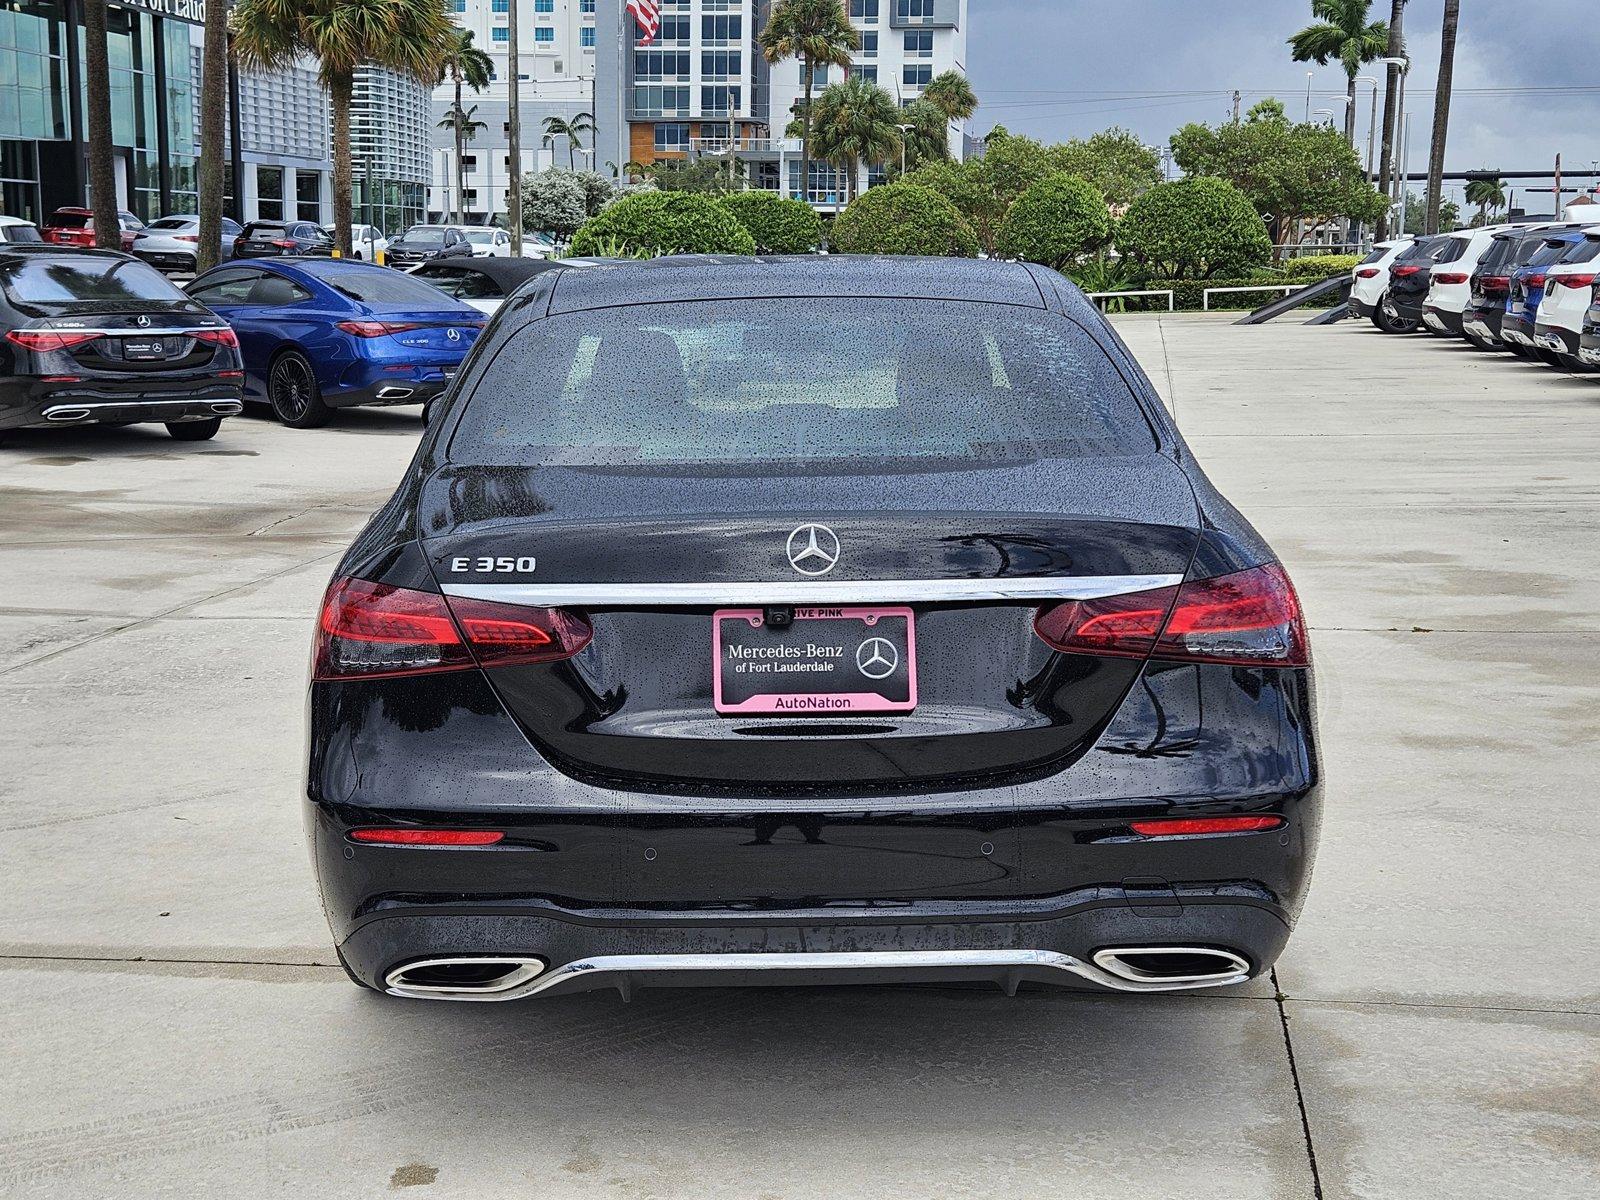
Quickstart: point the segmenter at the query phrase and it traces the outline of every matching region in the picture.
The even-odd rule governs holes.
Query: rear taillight
[[[277,248],[288,249],[293,249],[297,247],[297,242],[287,239],[274,239],[271,244]]]
[[[236,334],[230,327],[222,329],[207,329],[193,330],[190,335],[198,341],[237,348],[239,344]]]
[[[1481,285],[1486,295],[1504,294],[1510,287],[1510,276],[1484,276],[1481,280]]]
[[[1541,273],[1527,276],[1523,282],[1525,287],[1529,289],[1539,289],[1544,287],[1546,283],[1546,275]]]
[[[1281,666],[1309,665],[1309,645],[1298,599],[1286,574],[1277,564],[1271,564],[1184,585],[1091,601],[1070,601],[1039,612],[1034,625],[1039,636],[1056,650],[1079,654]]]
[[[339,329],[354,336],[365,338],[371,338],[413,330],[423,327],[417,322],[389,322],[366,320],[347,320],[336,323]]]
[[[15,330],[5,333],[6,339],[16,345],[34,352],[46,352],[71,349],[94,340],[102,335],[92,332],[69,332]]]
[[[1393,268],[1392,274],[1397,277],[1409,277],[1417,273],[1423,269],[1420,265],[1405,265]]]
[[[408,827],[353,828],[348,835],[351,840],[367,844],[414,846],[484,846],[497,844],[504,839],[502,831],[462,829],[425,829]]]
[[[1376,278],[1379,274],[1379,268],[1368,267],[1357,270],[1356,274],[1358,278],[1367,279]]]
[[[593,631],[585,619],[565,611],[459,599],[449,602],[441,595],[353,579],[340,579],[333,584],[325,596],[316,639],[313,676],[319,680],[397,676],[457,670],[479,665],[484,667],[559,661],[579,653],[590,641]]]
[[[1456,285],[1467,283],[1470,276],[1464,273],[1436,273],[1432,277],[1432,281],[1439,284]]]
[[[1549,276],[1549,286],[1559,285],[1579,289],[1593,287],[1597,278],[1595,273],[1587,274],[1570,274],[1562,276]]]
[[[190,243],[198,243],[199,237],[196,235],[178,234],[180,235],[174,235],[174,239],[184,241]]]
[[[1168,818],[1132,821],[1129,828],[1144,837],[1168,837],[1268,831],[1280,828],[1286,823],[1282,817],[1274,815],[1253,815],[1200,818]]]

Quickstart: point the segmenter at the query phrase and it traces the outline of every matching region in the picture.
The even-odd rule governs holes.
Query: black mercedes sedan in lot
[[[69,248],[42,243],[0,246],[0,439],[17,427],[162,422],[177,440],[206,440],[217,432],[222,418],[241,412],[243,375],[237,338],[227,324],[183,293],[151,266],[122,252]]]
[[[1319,827],[1321,778],[1307,630],[1291,582],[1267,545],[1204,476],[1139,366],[1082,292],[1051,270],[1007,262],[838,258],[683,259],[545,272],[508,300],[465,362],[397,491],[350,547],[327,590],[315,638],[305,810],[317,875],[339,955],[355,982],[396,996],[474,1001],[659,985],[974,980],[1158,992],[1238,983],[1268,970],[1285,945],[1307,889]]]

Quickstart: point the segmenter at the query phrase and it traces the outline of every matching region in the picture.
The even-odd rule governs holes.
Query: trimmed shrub
[[[1207,279],[1223,275],[1240,277],[1271,259],[1272,246],[1261,218],[1242,191],[1225,180],[1201,177],[1156,185],[1135,200],[1117,226],[1117,248],[1153,276],[1182,280]]]
[[[872,188],[853,200],[835,220],[830,240],[835,251],[856,254],[922,255],[952,257],[976,257],[979,245],[972,228],[951,202],[935,191],[910,183],[897,183]]]
[[[1000,255],[1038,263],[1059,270],[1074,263],[1105,244],[1111,233],[1111,218],[1107,204],[1098,190],[1085,180],[1065,173],[1054,173],[1028,187],[1012,205],[1000,226],[997,245]]]
[[[570,238],[588,216],[585,186],[574,173],[550,169],[542,172],[524,175],[521,186],[523,227],[525,232],[547,232],[560,239]]]
[[[1310,255],[1284,260],[1281,265],[1284,277],[1290,281],[1302,280],[1308,283],[1340,275],[1347,275],[1360,263],[1360,255]]]
[[[578,228],[568,252],[573,256],[597,256],[601,245],[614,250],[621,245],[631,254],[658,255],[685,253],[718,253],[748,255],[755,253],[755,241],[729,210],[711,197],[690,192],[635,192],[617,200]]]
[[[758,254],[805,254],[815,250],[822,241],[822,221],[807,203],[761,190],[749,190],[721,196],[720,201],[753,237]]]

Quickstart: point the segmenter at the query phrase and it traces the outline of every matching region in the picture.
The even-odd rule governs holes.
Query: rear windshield
[[[1517,267],[1528,265],[1530,260],[1546,243],[1544,234],[1534,234],[1525,237],[1518,245],[1512,264]]]
[[[403,240],[421,244],[437,244],[443,241],[445,230],[435,227],[417,226],[407,231]]]
[[[1000,305],[948,302],[808,298],[622,307],[557,316],[535,323],[498,353],[479,378],[451,444],[453,459],[494,464],[596,466],[675,464],[842,468],[845,460],[1006,464],[1050,458],[1136,455],[1153,451],[1156,441],[1136,399],[1103,351],[1074,323],[1053,314]]]
[[[6,241],[12,243],[38,243],[43,241],[42,237],[37,228],[31,225],[6,225],[0,227],[0,236]]]
[[[1432,259],[1435,264],[1447,264],[1459,261],[1465,253],[1470,239],[1462,238],[1446,238],[1433,250]]]
[[[93,257],[68,259],[29,259],[11,266],[0,279],[9,298],[16,302],[28,304],[56,304],[76,302],[148,301],[187,304],[188,298],[156,270],[143,262]]]
[[[1571,246],[1561,262],[1565,264],[1577,264],[1595,261],[1600,255],[1600,239],[1592,237],[1587,237]]]
[[[1378,262],[1386,256],[1389,252],[1389,248],[1379,246],[1372,249],[1357,265],[1362,266],[1369,265]]]
[[[91,222],[88,214],[58,211],[51,216],[50,225],[60,228],[87,228]]]
[[[192,223],[198,224],[185,217],[165,217],[150,223],[147,228],[153,230],[179,230],[188,228]]]
[[[1560,262],[1574,247],[1570,240],[1546,240],[1525,264],[1530,267],[1541,267],[1553,265]]]
[[[1479,264],[1480,271],[1491,272],[1501,267],[1514,253],[1517,246],[1517,239],[1496,237],[1484,254]]]
[[[307,272],[346,296],[359,302],[380,305],[401,305],[414,308],[441,309],[455,306],[433,285],[400,272],[383,268],[355,269],[334,267],[321,269],[307,268]]]
[[[491,229],[484,229],[482,230],[469,230],[466,235],[469,241],[478,244],[492,244],[495,236],[495,231]]]
[[[288,227],[281,223],[265,223],[253,222],[244,226],[244,232],[250,239],[271,239],[286,236]]]

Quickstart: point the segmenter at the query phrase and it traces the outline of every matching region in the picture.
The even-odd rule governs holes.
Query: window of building
[[[812,82],[814,90],[820,90],[824,88],[828,85],[829,73],[829,67],[825,64],[819,64],[813,68]]]
[[[876,23],[879,18],[879,0],[851,0],[850,14],[852,22],[859,23]]]
[[[702,86],[701,108],[704,113],[731,113],[741,106],[742,91],[740,87],[718,86]]]
[[[742,54],[738,51],[709,51],[702,54],[701,74],[703,79],[710,81],[717,80],[738,79],[742,73]]]
[[[596,11],[596,0],[581,0],[580,7],[580,12],[586,14],[594,14]]]
[[[903,69],[903,83],[908,87],[924,87],[932,80],[932,65],[928,63],[906,64]]]
[[[581,27],[580,32],[580,46],[586,48],[592,48],[596,46],[596,28],[591,25],[586,25]]]
[[[507,13],[509,9],[509,0],[492,0],[491,8],[493,13]]]
[[[690,127],[687,123],[672,123],[657,123],[654,127],[654,149],[658,152],[672,153],[685,152],[689,149]]]
[[[850,77],[876,83],[878,78],[878,69],[876,65],[856,64],[849,69]]]
[[[904,34],[904,54],[906,58],[931,58],[933,54],[933,33],[929,31],[909,31]]]
[[[634,56],[634,78],[637,83],[651,82],[669,79],[681,79],[689,76],[691,68],[691,54],[685,51],[637,50]]]
[[[799,161],[789,160],[788,165],[788,191],[790,196],[811,202],[825,204],[842,202],[846,173],[831,164],[812,160],[810,172],[810,188],[802,195],[800,165]]]
[[[897,18],[902,21],[931,21],[934,16],[934,0],[896,0],[896,8]]]
[[[863,57],[874,58],[878,56],[879,34],[875,31],[860,33],[860,52]]]
[[[507,28],[503,27],[497,27],[491,30],[491,38],[494,43],[507,43],[509,39],[509,33]]]
[[[656,44],[683,44],[689,42],[691,28],[690,17],[686,15],[671,16],[663,14],[656,39]]]
[[[546,25],[536,26],[534,33],[534,39],[536,44],[541,44],[546,45],[553,44],[555,39],[555,29],[551,26]]]
[[[454,11],[458,13],[464,13],[466,10],[466,0],[454,0]]]
[[[257,213],[260,220],[280,220],[284,218],[283,195],[283,168],[257,165],[256,170],[257,200]]]
[[[296,215],[299,219],[307,221],[321,221],[321,174],[315,171],[301,170],[296,172]]]
[[[708,45],[725,45],[742,41],[742,17],[737,15],[702,16],[702,43]]]
[[[635,86],[633,90],[633,102],[635,114],[645,117],[675,115],[688,112],[690,89],[686,86],[653,86]]]
[[[534,9],[535,13],[554,13],[554,0],[535,0]]]

